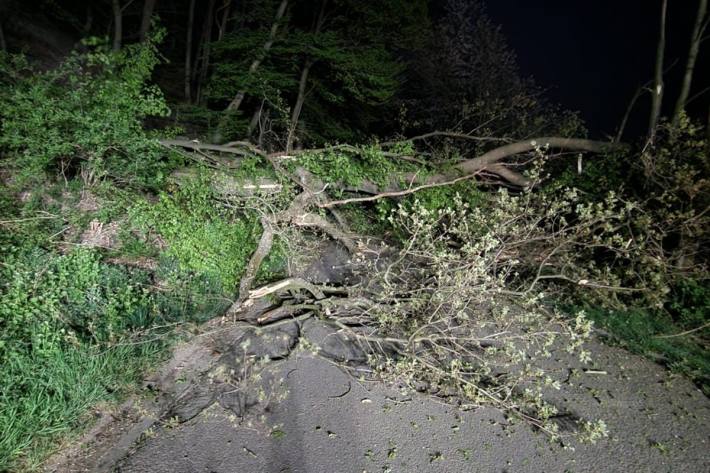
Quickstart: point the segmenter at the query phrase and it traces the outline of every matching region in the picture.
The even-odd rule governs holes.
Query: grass
[[[232,301],[230,297],[260,234],[257,218],[247,212],[231,211],[217,204],[205,179],[191,182],[177,190],[161,192],[159,201],[153,204],[140,194],[93,187],[100,203],[99,210],[83,211],[76,206],[82,186],[71,180],[66,186],[51,186],[51,199],[46,189],[32,193],[34,199],[19,205],[10,193],[0,192],[0,296],[0,471],[35,470],[56,447],[58,440],[84,427],[86,414],[95,404],[119,401],[133,390],[145,371],[158,363],[186,324],[199,323],[224,312]],[[71,245],[92,219],[121,223],[118,248],[100,250]],[[260,280],[269,280],[284,271],[285,247],[279,239],[258,275]],[[106,256],[149,257],[159,261],[154,272],[106,263]],[[58,252],[56,237],[67,224],[76,229],[72,237],[63,235],[72,251]],[[151,243],[156,234],[164,238],[167,248],[159,248]]]
[[[709,328],[689,334],[679,335],[688,329],[669,315],[659,311],[652,311],[641,309],[631,309],[624,311],[612,311],[595,308],[586,310],[589,317],[594,320],[596,325],[612,335],[611,341],[633,352],[647,357],[666,366],[673,371],[687,376],[697,384],[706,395],[710,395],[710,356],[708,350],[708,343],[710,332]]]
[[[63,254],[6,240],[0,247],[3,261],[0,267],[0,429],[0,471],[35,471],[57,445],[59,439],[85,426],[85,414],[95,404],[119,401],[133,390],[144,373],[164,357],[178,333],[177,327],[206,320],[223,311],[230,301],[223,297],[219,282],[180,270],[176,262],[165,258],[153,276],[144,271],[106,264],[98,251],[82,249]],[[163,290],[155,292],[150,290],[153,277],[160,280]]]
[[[39,361],[29,357],[20,359],[0,369],[3,384],[0,397],[0,471],[31,470],[38,469],[45,457],[53,450],[60,435],[65,435],[74,429],[80,428],[86,412],[97,403],[117,401],[124,397],[141,378],[141,374],[164,353],[165,342],[153,342],[143,344],[113,347],[109,349],[82,346],[65,348],[56,352],[51,359]]]

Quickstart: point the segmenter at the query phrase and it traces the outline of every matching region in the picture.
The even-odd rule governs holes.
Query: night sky
[[[598,137],[614,133],[636,89],[653,77],[661,0],[488,0],[488,10],[494,21],[502,25],[504,32],[517,54],[523,76],[533,76],[538,84],[548,91],[548,96],[565,107],[582,113],[592,136]],[[678,78],[682,75],[698,0],[669,0],[666,60],[667,67],[675,59],[679,60],[666,77],[667,85],[665,104],[670,111],[677,97]],[[692,95],[710,85],[710,46],[706,42],[701,48]],[[630,134],[641,134],[645,129],[650,98],[646,95],[636,110],[629,128]],[[692,113],[706,120],[708,99],[707,94],[689,107]]]

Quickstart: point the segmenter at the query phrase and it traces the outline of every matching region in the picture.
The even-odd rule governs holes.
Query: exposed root
[[[261,223],[263,231],[259,243],[248,264],[243,278],[241,279],[239,289],[239,301],[245,301],[249,296],[249,291],[263,260],[268,254],[273,246],[274,232],[267,218],[263,216]]]
[[[345,232],[341,230],[321,216],[313,213],[307,213],[298,216],[292,221],[296,226],[316,228],[322,231],[335,240],[343,244],[351,253],[355,253],[359,249],[354,239]]]
[[[288,291],[294,291],[304,289],[311,293],[318,301],[326,297],[322,287],[316,285],[308,282],[300,278],[289,278],[262,287],[258,289],[249,292],[249,299],[257,299],[262,298],[268,295],[282,293]]]

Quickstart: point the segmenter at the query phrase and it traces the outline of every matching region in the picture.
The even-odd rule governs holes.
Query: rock
[[[315,284],[346,284],[352,282],[353,276],[350,260],[350,255],[347,250],[336,242],[330,241],[324,245],[319,254],[307,268],[303,272],[303,278]]]
[[[214,399],[214,394],[210,386],[203,384],[193,384],[184,392],[178,397],[175,403],[170,410],[169,417],[176,417],[181,422],[185,422],[195,417],[212,404]]]
[[[301,335],[319,349],[319,354],[336,361],[361,363],[367,361],[367,355],[356,340],[340,332],[337,327],[329,323],[312,318],[305,321],[301,330]]]
[[[257,404],[257,400],[252,396],[242,391],[233,389],[219,395],[218,400],[220,406],[231,411],[236,415],[240,417],[243,417],[249,408]]]
[[[231,342],[231,345],[220,358],[218,365],[224,371],[233,373],[237,376],[244,371],[244,362],[251,363],[257,360],[278,359],[287,357],[297,342],[300,330],[295,322],[294,323],[282,324],[272,328],[247,328],[242,335]]]

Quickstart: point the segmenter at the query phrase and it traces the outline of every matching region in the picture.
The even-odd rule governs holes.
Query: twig
[[[255,290],[249,291],[249,299],[257,299],[262,298],[268,295],[289,290],[305,289],[309,292],[318,300],[325,299],[325,294],[323,288],[308,282],[301,278],[288,278],[272,284],[264,286]]]
[[[42,216],[23,218],[19,219],[5,220],[0,220],[0,225],[5,225],[24,222],[36,220],[53,219],[57,219],[62,218],[61,216],[52,215],[48,216]]]
[[[352,203],[369,202],[391,197],[398,197],[418,192],[425,189],[452,185],[462,181],[469,180],[479,175],[482,171],[477,171],[477,172],[448,181],[436,183],[426,184],[405,190],[380,193],[372,196],[346,199],[327,202],[318,205],[323,208],[329,208]]]
[[[260,325],[268,324],[276,321],[290,317],[304,310],[316,311],[319,310],[319,306],[312,304],[297,304],[293,305],[283,305],[265,313],[257,318],[256,322]]]
[[[476,136],[464,133],[445,131],[435,131],[401,140],[388,141],[380,143],[383,146],[390,146],[404,142],[413,141],[417,141],[439,136],[451,138],[483,142],[510,142],[511,140],[505,138],[485,137]]]
[[[653,338],[656,338],[665,339],[679,337],[683,336],[688,335],[695,332],[700,331],[710,326],[710,322],[708,322],[700,326],[693,329],[687,330],[683,332],[675,334],[665,335],[658,335]]]

